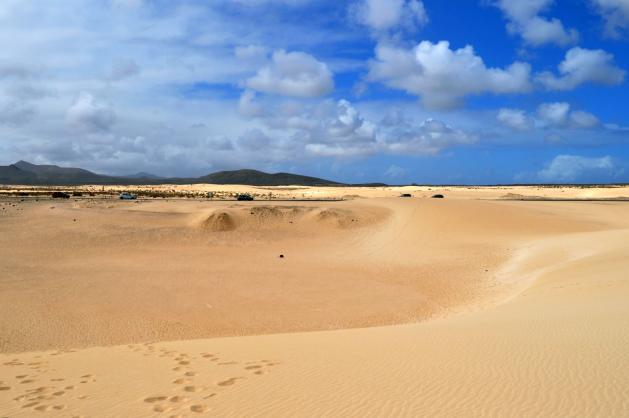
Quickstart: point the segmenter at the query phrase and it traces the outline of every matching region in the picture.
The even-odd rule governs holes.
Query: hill
[[[257,186],[280,186],[291,185],[314,186],[330,186],[343,184],[323,179],[288,173],[268,173],[248,169],[229,171],[222,171],[195,178],[164,178],[145,173],[128,176],[110,176],[98,174],[81,168],[60,167],[56,165],[36,165],[22,160],[9,166],[0,166],[0,184],[13,185],[75,185],[88,184],[107,185],[118,184],[122,185],[133,184],[198,184],[202,183],[223,184],[239,184]]]
[[[318,178],[287,173],[277,173],[271,174],[255,170],[246,169],[241,170],[227,171],[221,171],[198,178],[199,182],[203,183],[224,184],[241,184],[259,186],[281,186],[292,185],[315,186],[322,186],[341,185],[340,183]]]
[[[111,183],[115,178],[94,173],[85,169],[77,168],[60,167],[55,165],[37,165],[24,161],[20,161],[10,166],[20,171],[20,177],[29,179],[32,182],[44,184],[66,184],[89,183]]]

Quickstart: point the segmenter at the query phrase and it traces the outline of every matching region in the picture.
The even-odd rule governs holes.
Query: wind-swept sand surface
[[[490,200],[517,195],[569,198],[614,198],[628,195],[627,189],[457,188],[342,189],[276,188],[287,197],[360,196],[364,198],[338,202],[230,202],[181,200],[126,202],[98,199],[20,201],[6,198],[0,206],[0,270],[0,368],[0,416],[166,416],[629,416],[629,202],[567,202]],[[416,197],[404,199],[391,196],[411,190]],[[437,192],[446,193],[446,199],[421,198]],[[219,186],[226,190],[248,190],[243,186]]]

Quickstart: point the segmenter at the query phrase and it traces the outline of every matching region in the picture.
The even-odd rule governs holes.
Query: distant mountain
[[[49,185],[92,184],[110,184],[115,183],[115,178],[108,176],[101,175],[79,168],[67,168],[54,165],[37,165],[29,163],[25,161],[20,161],[9,166],[0,166],[0,183],[5,184],[38,184]]]
[[[161,179],[165,179],[165,177],[158,176],[150,173],[142,172],[137,172],[139,173],[128,175],[124,175],[119,177],[130,179],[150,179],[154,180]]]
[[[98,174],[79,168],[69,168],[52,165],[37,165],[23,161],[7,166],[0,166],[0,184],[14,185],[18,184],[29,185],[77,185],[86,184],[109,185],[118,184],[122,185],[139,184],[197,184],[201,183],[224,184],[238,184],[258,186],[275,186],[292,185],[315,186],[328,186],[341,185],[343,184],[318,178],[287,173],[277,173],[271,174],[255,170],[248,169],[231,171],[223,171],[196,178],[164,178],[142,172],[127,176],[110,176]]]
[[[259,186],[281,186],[292,185],[315,186],[325,186],[342,185],[339,183],[319,178],[287,173],[279,173],[271,174],[255,170],[246,169],[231,171],[221,171],[198,178],[199,182],[203,183],[220,184],[241,184]]]
[[[31,182],[35,178],[35,174],[21,170],[13,164],[8,166],[0,166],[0,184],[27,184]]]

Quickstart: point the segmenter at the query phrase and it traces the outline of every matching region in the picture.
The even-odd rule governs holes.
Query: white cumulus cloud
[[[499,110],[497,115],[497,119],[500,124],[507,127],[514,129],[514,130],[525,131],[529,130],[533,128],[533,120],[528,116],[524,110],[518,109],[513,109],[503,108]]]
[[[84,92],[79,95],[71,106],[67,109],[66,116],[66,120],[71,124],[82,128],[90,132],[108,132],[115,122],[116,118],[115,112],[107,105],[99,102],[89,93]]]
[[[573,44],[578,41],[579,35],[575,29],[569,29],[565,28],[561,21],[555,18],[550,19],[540,16],[540,13],[546,10],[553,4],[554,0],[499,0],[495,3],[503,12],[509,21],[507,28],[510,33],[520,35],[526,43],[535,46],[552,43],[559,45],[566,45]]]
[[[527,131],[538,128],[543,129],[586,129],[593,128],[600,125],[599,119],[594,115],[588,112],[580,110],[573,110],[570,104],[566,102],[551,102],[549,103],[543,103],[538,106],[535,114],[530,114],[524,110],[518,109],[503,108],[498,111],[496,118],[501,125],[517,131]],[[557,134],[555,133],[547,136],[547,138],[558,138]]]
[[[333,75],[325,63],[319,61],[310,55],[302,52],[287,52],[283,50],[272,53],[271,62],[263,67],[252,77],[246,81],[246,86],[251,89],[266,93],[295,97],[309,98],[322,96],[331,92],[334,87]]]
[[[400,28],[414,30],[428,22],[428,17],[423,2],[418,0],[361,0],[354,5],[353,9],[355,16],[359,22],[369,27],[376,32],[383,32]]]
[[[596,8],[605,20],[607,36],[615,37],[619,37],[623,30],[629,29],[629,0],[592,0],[592,2]]]
[[[567,123],[570,110],[570,104],[563,102],[558,102],[554,103],[547,103],[541,104],[538,108],[537,112],[540,118],[545,122],[551,125],[560,126],[564,125]]]
[[[437,42],[423,41],[411,50],[389,45],[379,44],[376,49],[376,58],[370,63],[369,80],[381,82],[390,87],[402,90],[420,97],[425,106],[439,109],[455,107],[461,105],[464,97],[468,95],[487,93],[517,93],[526,92],[531,89],[530,77],[531,69],[529,64],[516,62],[505,68],[488,68],[481,57],[476,54],[473,47],[469,45],[459,49],[452,50],[448,41]]]
[[[280,147],[288,147],[305,155],[331,157],[352,157],[372,155],[379,152],[393,154],[434,155],[449,147],[472,144],[478,140],[476,135],[454,127],[442,121],[430,118],[421,120],[408,119],[400,112],[384,117],[380,122],[367,118],[350,102],[344,99],[336,101],[328,100],[307,106],[303,106],[298,103],[269,103],[268,99],[245,93],[243,97],[246,102],[246,108],[265,109],[261,112],[251,112],[247,115],[265,126],[270,136],[276,139],[275,144]]]
[[[614,56],[600,49],[593,50],[576,47],[569,50],[566,54],[564,59],[559,65],[559,76],[549,72],[543,72],[537,76],[537,80],[545,87],[550,90],[571,90],[585,83],[591,83],[605,85],[616,85],[620,84],[624,81],[625,71],[616,66],[614,62]]]
[[[570,115],[571,122],[573,126],[580,128],[591,128],[597,126],[600,122],[598,118],[592,114],[588,112],[582,111],[573,111]]]

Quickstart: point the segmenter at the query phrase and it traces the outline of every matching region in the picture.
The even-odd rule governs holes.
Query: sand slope
[[[31,351],[0,355],[0,413],[9,416],[29,416],[42,409],[46,416],[291,416],[625,416],[629,415],[629,262],[629,224],[626,203],[495,202],[415,200],[411,202],[387,199],[356,202],[342,208],[358,215],[367,210],[369,221],[352,228],[323,227],[306,212],[297,235],[278,226],[255,237],[263,242],[258,248],[246,239],[226,245],[253,256],[270,246],[269,254],[301,239],[304,255],[288,274],[261,256],[254,261],[269,291],[253,303],[221,305],[221,312],[242,328],[247,307],[264,322],[264,313],[288,316],[281,323],[289,331],[295,317],[310,330],[336,326],[329,316],[345,321],[340,327],[356,324],[408,322],[427,305],[433,320],[412,324],[359,329],[158,342],[59,351],[33,352],[39,341],[36,334],[19,341]],[[147,216],[166,228],[187,225],[188,252],[198,245],[199,209],[174,206],[165,220],[162,208],[138,205],[129,215]],[[90,331],[84,340],[75,339],[76,332],[51,334],[48,344],[94,345],[110,334],[118,338],[146,338],[142,331],[127,326],[122,333],[90,322],[87,329],[75,317],[65,321]],[[16,289],[17,266],[28,273],[25,254],[13,249],[13,264],[2,263],[5,272],[13,273],[11,287],[3,274],[3,310],[9,300],[7,289]],[[181,309],[181,281],[169,287],[171,298],[158,305],[168,313],[195,311],[194,302]],[[228,208],[218,208],[233,217],[235,228],[211,233],[233,236],[259,228]],[[256,282],[234,282],[231,303],[258,294],[242,288]],[[140,300],[132,309],[155,314],[144,307],[157,293],[144,296],[129,285],[125,290]],[[2,322],[3,330],[39,325],[15,316]],[[49,294],[68,298],[58,275],[55,282],[42,282]],[[301,273],[305,265],[320,276],[332,264],[334,273],[329,279]],[[203,290],[200,279],[184,283],[193,285],[192,300]],[[204,321],[193,315],[180,319],[202,324],[217,322],[217,316]],[[331,302],[322,313],[312,314],[311,307],[322,307],[324,294]],[[96,227],[89,239],[103,235],[101,243],[108,243],[107,234]],[[90,311],[90,315],[108,317],[100,305]],[[102,244],[107,258],[121,255]],[[293,306],[281,298],[287,294],[299,299]],[[276,307],[256,308],[271,299]],[[31,287],[47,277],[31,277]],[[27,298],[21,298],[23,305],[36,305]],[[162,277],[157,287],[169,284]],[[316,289],[306,284],[317,279]],[[351,276],[357,270],[366,276]]]
[[[268,203],[236,204],[232,202],[22,202],[22,211],[7,215],[0,224],[0,257],[2,264],[0,303],[0,350],[7,351],[95,346],[137,342],[359,327],[414,322],[479,304],[482,299],[513,293],[494,278],[499,268],[524,244],[552,235],[606,228],[596,216],[560,217],[557,204],[390,198],[330,203]]]

